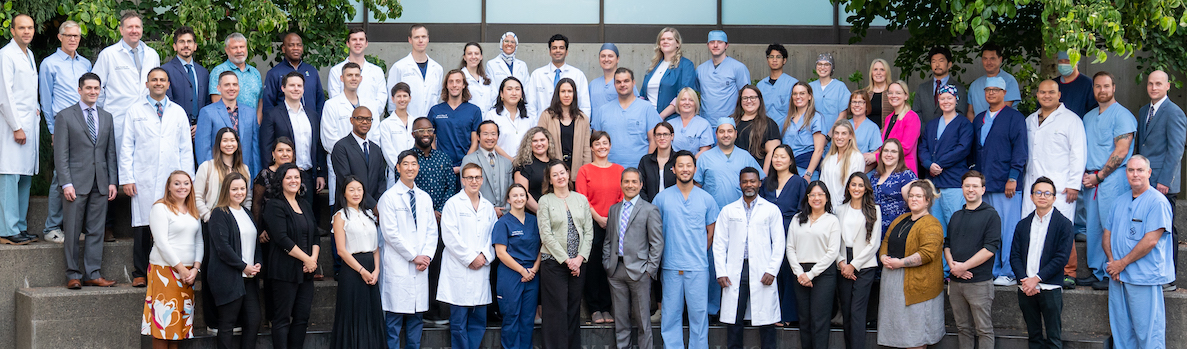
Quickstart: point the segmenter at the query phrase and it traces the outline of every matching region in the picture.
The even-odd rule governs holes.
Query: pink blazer
[[[921,121],[914,111],[908,110],[903,118],[895,123],[894,128],[890,130],[888,136],[884,132],[883,137],[884,143],[887,138],[899,139],[903,146],[904,160],[908,168],[918,174],[917,148],[921,130]],[[893,112],[884,118],[883,125],[888,125],[891,118],[898,117]]]

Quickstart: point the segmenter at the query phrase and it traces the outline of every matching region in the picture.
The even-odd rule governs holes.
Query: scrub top
[[[873,119],[868,118],[859,125],[855,126],[854,135],[858,149],[862,153],[874,152],[883,145],[883,141],[881,137],[881,131],[877,124],[873,123]],[[850,124],[853,125],[853,120],[850,118]]]
[[[1132,197],[1132,192],[1128,191],[1115,200],[1112,213],[1107,219],[1106,225],[1111,233],[1110,238],[1113,256],[1119,258],[1130,253],[1147,233],[1160,229],[1165,229],[1155,246],[1148,254],[1127,266],[1119,275],[1121,282],[1139,285],[1162,285],[1175,281],[1173,250],[1176,246],[1172,241],[1172,213],[1170,204],[1164,196],[1151,186],[1136,198]]]
[[[493,225],[492,244],[501,244],[506,246],[508,254],[526,268],[531,268],[539,255],[541,242],[536,216],[526,212],[523,224],[512,213],[505,214]]]
[[[987,76],[981,76],[974,81],[968,88],[968,103],[973,109],[974,115],[978,115],[983,112],[989,109],[989,104],[985,98],[984,89],[986,85]],[[1006,83],[1004,101],[1017,103],[1021,98],[1019,86],[1014,76],[1004,71],[1000,71],[997,77],[1003,78]],[[1018,107],[1015,103],[1014,107]]]
[[[616,101],[618,97],[613,81],[606,81],[604,75],[594,79],[589,82],[589,97],[591,109],[591,118],[596,118],[600,113],[599,109],[604,105]],[[634,95],[639,96],[637,87],[634,91]],[[551,101],[547,102],[550,106]],[[533,117],[539,117],[539,114]]]
[[[845,83],[837,79],[833,79],[827,86],[822,87],[819,80],[809,83],[813,93],[815,110],[824,117],[821,124],[826,133],[839,117],[839,113],[847,108],[851,94]]]
[[[721,209],[707,192],[694,186],[690,192],[687,201],[678,186],[672,186],[660,192],[651,202],[659,209],[663,220],[663,229],[665,242],[663,254],[662,268],[666,270],[695,271],[708,271],[708,234],[706,226],[715,223]]]
[[[609,132],[612,145],[607,159],[626,168],[636,166],[640,158],[648,153],[649,147],[648,133],[654,126],[662,121],[655,109],[649,102],[637,98],[624,110],[619,103],[608,103],[599,108],[601,116],[592,118],[591,123],[591,129]]]
[[[695,155],[701,146],[712,146],[715,142],[715,132],[710,126],[709,121],[700,116],[694,116],[685,127],[682,120],[678,115],[668,120],[675,130],[673,135],[672,144],[672,151],[688,150]]]
[[[694,175],[694,180],[702,185],[702,188],[714,198],[718,206],[722,207],[740,199],[742,194],[739,181],[739,174],[744,167],[752,167],[759,170],[760,178],[764,176],[762,167],[750,153],[736,145],[729,156],[725,155],[718,146],[704,152],[696,161],[696,171]]]
[[[1119,103],[1114,103],[1102,113],[1099,108],[1094,108],[1084,115],[1083,123],[1086,131],[1087,153],[1086,170],[1099,170],[1105,165],[1114,148],[1114,138],[1129,133],[1135,133],[1137,125],[1136,119],[1130,111]],[[1122,163],[1122,169],[1133,153],[1133,147],[1132,142],[1126,156]]]
[[[807,127],[803,127],[805,118],[801,117],[799,122],[792,121],[788,126],[782,138],[782,143],[790,146],[793,152],[792,157],[812,152],[815,150],[813,136],[816,133],[824,134],[826,132],[823,126],[824,118],[821,113],[817,113],[812,119]]]
[[[766,113],[776,124],[781,125],[786,118],[789,108],[790,98],[791,92],[793,87],[799,80],[784,73],[772,84],[768,76],[760,80],[756,85],[757,89],[762,93],[763,99],[765,105]]]
[[[727,117],[733,113],[739,96],[739,90],[751,82],[748,68],[742,63],[728,56],[715,67],[711,59],[703,63],[696,68],[697,75],[701,88],[701,114],[706,117],[715,129],[718,118]]]
[[[463,158],[468,154],[471,144],[471,132],[477,132],[480,124],[483,120],[481,110],[472,103],[461,103],[456,110],[451,108],[448,103],[443,102],[432,107],[429,111],[430,120],[435,130],[438,149],[442,150],[449,155],[454,167],[460,166]]]

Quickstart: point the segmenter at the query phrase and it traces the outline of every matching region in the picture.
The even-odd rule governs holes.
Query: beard
[[[688,179],[685,179],[678,176],[677,179],[680,183],[681,184],[687,184],[691,182],[692,182],[692,176],[689,176]]]
[[[427,149],[431,148],[433,141],[434,143],[435,137],[422,137],[416,139],[416,145],[418,148]]]

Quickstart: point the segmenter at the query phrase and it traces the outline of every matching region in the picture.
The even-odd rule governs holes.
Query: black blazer
[[[265,167],[270,166],[273,161],[271,151],[278,137],[287,137],[296,142],[292,126],[286,106],[272,109],[263,114],[258,137],[261,166]],[[312,128],[310,146],[308,150],[312,156],[314,172],[318,178],[327,176],[326,155],[322,147],[320,139],[320,112],[308,109],[304,110]]]
[[[673,169],[675,161],[673,152],[668,161],[661,170],[659,166],[655,152],[642,156],[636,168],[640,171],[641,176],[640,180],[642,184],[641,197],[644,200],[650,202],[659,192],[676,183],[676,177]],[[664,187],[659,186],[660,175],[663,179]]]
[[[1037,275],[1042,280],[1050,284],[1061,284],[1063,269],[1067,262],[1074,244],[1073,223],[1065,216],[1056,209],[1052,209],[1051,217],[1044,245],[1040,259],[1040,268]],[[1012,248],[1009,258],[1014,274],[1019,280],[1026,276],[1026,266],[1031,233],[1031,225],[1036,213],[1032,213],[1017,223],[1012,244]]]
[[[212,211],[208,224],[211,236],[210,249],[216,254],[209,259],[207,266],[207,281],[212,285],[211,289],[216,305],[220,306],[231,302],[244,296],[247,291],[243,281],[242,272],[248,265],[242,261],[242,242],[237,220],[228,208],[217,208]],[[263,264],[260,247],[257,243],[254,255],[254,262]],[[245,207],[245,211],[254,224],[251,212]],[[250,290],[255,293],[259,290]]]
[[[363,199],[363,206],[373,208],[386,189],[386,161],[379,145],[375,143],[374,139],[368,139],[369,155],[370,162],[366,162],[362,149],[352,133],[341,139],[334,145],[331,157],[335,172],[336,190],[334,194],[337,198],[341,198],[345,188],[345,181],[347,177],[352,175],[361,178],[367,194]],[[337,206],[343,206],[340,202]]]
[[[320,237],[317,233],[314,212],[308,203],[300,199],[296,200],[303,214],[298,216],[285,198],[281,198],[269,200],[264,209],[264,220],[268,227],[273,250],[269,253],[266,265],[268,269],[267,278],[273,280],[298,283],[312,279],[313,273],[303,273],[303,263],[287,254],[296,246],[309,255],[312,250],[312,246],[319,244]],[[294,228],[297,219],[305,219],[305,229],[298,231]]]

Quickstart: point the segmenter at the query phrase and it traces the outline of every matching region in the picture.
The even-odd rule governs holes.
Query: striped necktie
[[[633,206],[631,201],[624,201],[623,207],[623,211],[620,218],[618,236],[619,237],[618,244],[618,255],[623,257],[624,253],[624,238],[628,223],[630,218],[631,208]]]

